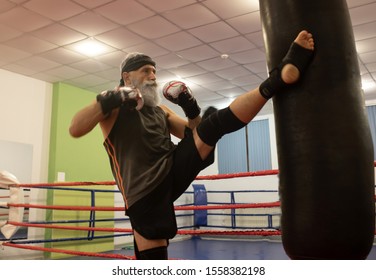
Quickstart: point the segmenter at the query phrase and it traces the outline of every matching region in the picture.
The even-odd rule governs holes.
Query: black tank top
[[[124,105],[120,109],[119,114],[112,129],[104,143],[105,148],[109,156],[111,166],[114,177],[119,189],[123,196],[126,208],[127,209],[135,202],[150,192],[160,184],[170,170],[172,163],[172,156],[175,146],[171,140],[166,114],[160,107],[154,107],[144,106],[140,111],[127,109]]]

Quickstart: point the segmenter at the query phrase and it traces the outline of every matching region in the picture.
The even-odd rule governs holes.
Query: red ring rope
[[[105,181],[91,182],[87,181],[85,182],[68,182],[46,183],[23,184],[15,184],[10,186],[16,187],[31,188],[38,187],[38,188],[59,186],[63,187],[70,186],[80,186],[103,185],[116,185],[116,181]],[[228,174],[213,175],[201,176],[196,177],[196,180],[207,180],[224,179],[244,177],[263,176],[271,175],[275,175],[280,172],[277,170],[264,170],[266,171],[247,172]]]
[[[129,259],[134,259],[134,257],[117,254],[96,253],[88,252],[84,252],[69,250],[62,249],[48,248],[36,246],[24,245],[5,242],[7,243],[2,243],[2,246],[14,247],[17,248],[33,250],[49,252],[60,253],[73,255],[86,256],[98,257],[111,258],[122,259],[126,259],[131,260]]]
[[[116,207],[98,206],[94,207],[90,206],[74,206],[52,205],[45,205],[27,204],[11,203],[6,204],[10,207],[14,207],[35,208],[41,209],[64,210],[69,210],[92,211],[124,211],[126,207]],[[204,206],[206,205],[192,206],[175,206],[175,210],[179,211],[186,210],[209,210],[232,209],[257,208],[266,208],[279,207],[281,202],[273,202],[269,203],[236,204],[214,205]]]
[[[244,231],[236,230],[227,231],[219,230],[221,231],[215,230],[178,230],[177,234],[184,235],[201,235],[205,234],[220,235],[253,235],[251,236],[258,235],[266,236],[275,235],[281,235],[280,231],[276,230],[242,230]],[[72,230],[89,231],[112,232],[121,232],[132,233],[133,231],[132,229],[116,228],[102,228],[96,227],[74,226],[66,226],[50,224],[38,224],[18,222],[8,221],[8,225],[9,224],[16,226],[20,226],[42,228],[57,229]]]

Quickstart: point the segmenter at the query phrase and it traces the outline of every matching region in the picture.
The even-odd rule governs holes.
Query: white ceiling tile
[[[374,51],[375,50],[376,42],[376,38],[370,38],[372,39],[368,39],[359,41],[356,42],[356,48],[359,54],[370,52]]]
[[[163,16],[175,24],[184,29],[188,29],[196,27],[215,22],[219,20],[218,16],[217,16],[205,7],[200,5],[192,5],[164,13]]]
[[[369,72],[376,72],[376,63],[368,63],[370,64],[366,64],[366,68],[367,68]]]
[[[153,0],[139,0],[139,2],[143,4],[149,8],[157,12],[161,12],[173,10],[196,2],[196,0],[178,0],[180,1],[172,0],[157,1]]]
[[[30,0],[9,0],[9,1],[17,4],[21,4]]]
[[[114,29],[118,27],[118,25],[109,20],[102,16],[91,12],[86,12],[63,21],[62,23],[67,26],[85,34],[92,36]]]
[[[21,31],[28,32],[32,31],[45,26],[51,23],[51,20],[31,11],[28,10],[22,7],[17,7],[9,11],[1,14],[0,15],[0,23],[3,23],[11,27]]]
[[[16,6],[16,4],[8,1],[0,1],[0,13],[4,13],[4,12],[8,11]]]
[[[241,64],[247,64],[255,62],[264,61],[265,59],[265,53],[258,49],[254,49],[252,50],[251,50],[234,54],[232,54],[230,58],[235,61]]]
[[[255,45],[259,47],[264,47],[264,40],[262,31],[257,31],[259,32],[256,32],[248,34],[245,35],[246,38]]]
[[[220,41],[212,43],[209,45],[216,49],[220,52],[229,54],[247,50],[256,48],[256,46],[250,42],[244,37],[243,36],[239,36],[237,37]]]
[[[85,72],[71,67],[69,66],[61,66],[56,68],[55,68],[48,71],[51,75],[55,76],[60,77],[61,80],[67,80],[83,76],[85,75]]]
[[[205,83],[209,83],[221,81],[221,78],[211,73],[207,73],[209,74],[206,74],[194,76],[187,78],[187,80],[196,84],[201,85]]]
[[[238,86],[243,86],[251,84],[259,84],[264,80],[261,80],[258,76],[254,75],[246,75],[248,76],[238,77],[234,79],[230,81],[232,82],[231,83]]]
[[[229,59],[223,59],[219,57],[216,58],[211,59],[204,61],[198,62],[197,64],[201,67],[209,71],[217,71],[219,70],[228,68],[233,67],[237,64],[235,63]]]
[[[365,63],[369,63],[376,62],[376,51],[371,52],[367,53],[359,54],[360,59]]]
[[[220,90],[218,90],[217,93],[224,96],[228,98],[232,98],[236,96],[238,96],[246,92],[241,88],[239,87],[231,87],[226,89]]]
[[[72,44],[66,46],[64,47],[73,51],[76,51],[78,46],[80,46],[83,42],[88,41],[98,41],[93,38],[89,38],[89,39],[82,40]],[[109,53],[115,51],[115,49],[107,45],[102,42],[97,42],[101,45],[102,49],[101,54],[104,54]]]
[[[16,48],[14,48],[0,44],[0,48],[1,60],[8,63],[12,62],[31,56],[31,54],[27,52],[22,51]]]
[[[195,92],[197,96],[200,96],[200,98],[204,103],[207,102],[207,104],[212,105],[212,106],[218,102],[223,102],[223,96],[220,95],[205,88],[201,88],[200,90],[196,90]]]
[[[175,32],[179,31],[179,28],[172,24],[168,21],[160,16],[154,16],[132,24],[128,24],[128,28],[137,34],[146,38],[153,39],[154,39],[168,35]]]
[[[89,73],[93,73],[103,71],[108,69],[112,67],[108,65],[100,62],[94,59],[88,59],[86,60],[85,60],[70,64],[70,66],[76,69]]]
[[[368,74],[368,70],[366,69],[365,64],[361,63],[359,63],[359,67],[360,73],[361,75]]]
[[[218,22],[214,23],[199,27],[195,28],[189,30],[189,32],[204,42],[208,43],[225,39],[232,37],[240,36],[239,35],[239,33],[225,22]]]
[[[376,2],[373,0],[347,0],[348,7],[351,8],[364,5],[372,2]]]
[[[160,92],[161,91],[165,83],[169,81],[175,80],[177,79],[176,75],[170,72],[171,71],[164,70],[160,70],[162,71],[157,70],[156,75],[157,73],[157,81],[159,88]]]
[[[73,79],[66,81],[78,87],[91,87],[103,84],[109,82],[109,81],[98,76],[94,75],[87,75]]]
[[[154,12],[146,8],[142,5],[132,0],[126,0],[128,1],[121,0],[117,0],[96,9],[94,11],[99,13],[111,20],[116,22],[122,25],[126,25],[146,18],[151,16],[155,14]]]
[[[59,65],[59,64],[53,61],[40,57],[32,56],[34,57],[29,57],[19,61],[16,63],[24,67],[28,67],[33,69],[36,72],[40,72],[45,71],[52,68],[60,66]]]
[[[175,54],[171,53],[172,54],[169,54],[155,58],[156,64],[157,62],[157,67],[159,67],[163,69],[174,68],[190,63],[186,60],[181,58]]]
[[[52,75],[49,71],[47,72],[42,72],[31,75],[33,76],[33,78],[47,82],[52,83],[59,82],[63,79],[60,77]]]
[[[159,39],[155,40],[156,43],[169,50],[174,51],[179,51],[185,49],[191,48],[201,44],[202,43],[198,39],[186,32],[178,32]]]
[[[370,4],[361,6],[359,7],[353,8],[349,10],[351,18],[352,24],[356,26],[357,25],[375,21],[376,3],[376,2]]]
[[[202,74],[206,72],[204,69],[194,64],[187,64],[174,69],[172,69],[175,74],[183,78],[185,78]]]
[[[3,61],[2,60],[0,57],[0,68],[5,65],[7,64],[9,64]],[[0,71],[1,71],[1,70],[0,69]]]
[[[244,34],[246,33],[250,33],[260,31],[261,29],[260,12],[258,11],[256,12],[255,12],[239,16],[227,20],[226,22],[230,24],[233,27],[239,32]]]
[[[87,36],[63,25],[56,23],[57,24],[52,24],[37,30],[34,33],[35,36],[39,38],[50,42],[57,45],[62,46],[87,38]]]
[[[146,54],[153,58],[165,55],[169,53],[169,51],[157,45],[153,42],[151,41],[147,41],[147,42],[136,45],[129,48],[125,48],[124,51],[124,52],[129,53],[134,52],[138,52]]]
[[[216,92],[220,90],[229,89],[235,87],[232,84],[227,81],[223,80],[222,81],[218,81],[213,83],[206,83],[202,85],[203,87]]]
[[[354,36],[356,41],[376,37],[376,21],[374,21],[374,22],[366,24],[364,24],[356,26],[353,28],[354,32]]]
[[[68,64],[76,62],[82,60],[86,59],[87,57],[85,56],[72,51],[65,48],[60,47],[40,54],[40,56],[59,63],[62,64]]]
[[[254,12],[259,10],[259,1],[257,0],[246,0],[248,1],[240,0],[223,1],[213,0],[208,0],[203,2],[203,4],[213,11],[215,13],[221,17],[221,18],[226,19],[241,15],[248,13]]]
[[[265,58],[263,61],[255,62],[256,63],[245,64],[244,67],[245,67],[251,71],[253,73],[257,74],[262,73],[266,73],[267,71],[267,66]]]
[[[109,80],[114,80],[116,81],[119,80],[119,82],[121,77],[119,67],[112,67],[112,68],[97,72],[94,74],[102,78]],[[115,87],[118,84],[113,84],[111,88],[111,89]]]
[[[107,82],[103,84],[97,85],[92,87],[88,87],[88,90],[95,93],[99,93],[105,90],[113,89],[114,88],[114,84],[111,80],[110,82]],[[93,100],[94,98],[96,96],[93,96]]]
[[[371,75],[374,81],[375,80],[376,82],[376,72],[372,72]]]
[[[234,78],[243,76],[248,75],[250,74],[248,70],[245,68],[241,66],[234,66],[236,67],[225,68],[227,69],[217,71],[215,72],[216,74],[224,79],[229,80],[234,79]]]
[[[4,25],[0,25],[0,42],[3,42],[17,37],[23,34],[21,33],[23,32],[17,31],[17,30]]]
[[[180,56],[190,61],[196,62],[206,60],[215,57],[219,57],[220,55],[221,54],[209,46],[207,45],[200,45],[200,46],[177,52],[179,56]]]
[[[13,47],[29,53],[36,54],[44,52],[52,49],[57,47],[57,46],[46,41],[40,39],[31,35],[27,35],[21,36],[6,42],[5,44],[11,47]]]
[[[34,69],[27,67],[22,66],[18,64],[7,64],[2,67],[2,68],[11,72],[14,72],[22,75],[29,76],[30,76],[37,73]]]
[[[99,40],[102,41],[116,48],[120,49],[124,49],[141,43],[145,41],[145,39],[123,27],[119,27],[119,28],[103,33],[94,37]]]
[[[95,59],[100,61],[108,65],[119,68],[118,69],[119,72],[121,63],[127,54],[122,51],[116,51],[114,52],[113,52],[95,57]]]
[[[25,7],[47,18],[58,21],[71,17],[83,12],[85,9],[79,5],[71,1],[67,0],[52,1],[38,0],[33,0],[26,2]]]
[[[114,0],[72,0],[75,2],[87,8],[91,9],[96,7],[101,6],[110,2]]]

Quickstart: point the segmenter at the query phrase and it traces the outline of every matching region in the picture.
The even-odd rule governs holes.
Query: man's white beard
[[[135,81],[134,80],[133,85],[133,86],[137,87],[140,91],[142,95],[144,102],[145,106],[155,107],[161,104],[161,98],[157,91],[157,84],[155,81],[145,82],[144,83],[140,85]]]

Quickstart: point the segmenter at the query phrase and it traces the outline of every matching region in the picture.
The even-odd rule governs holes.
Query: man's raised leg
[[[194,132],[194,137],[196,146],[202,159],[206,158],[217,142],[223,135],[237,130],[243,127],[253,119],[271,97],[280,90],[298,81],[301,75],[307,67],[313,56],[314,42],[312,34],[306,31],[301,31],[294,41],[285,57],[279,65],[271,71],[268,79],[262,83],[259,87],[248,92],[238,97],[226,108],[218,111],[212,114],[205,120],[203,120]]]

